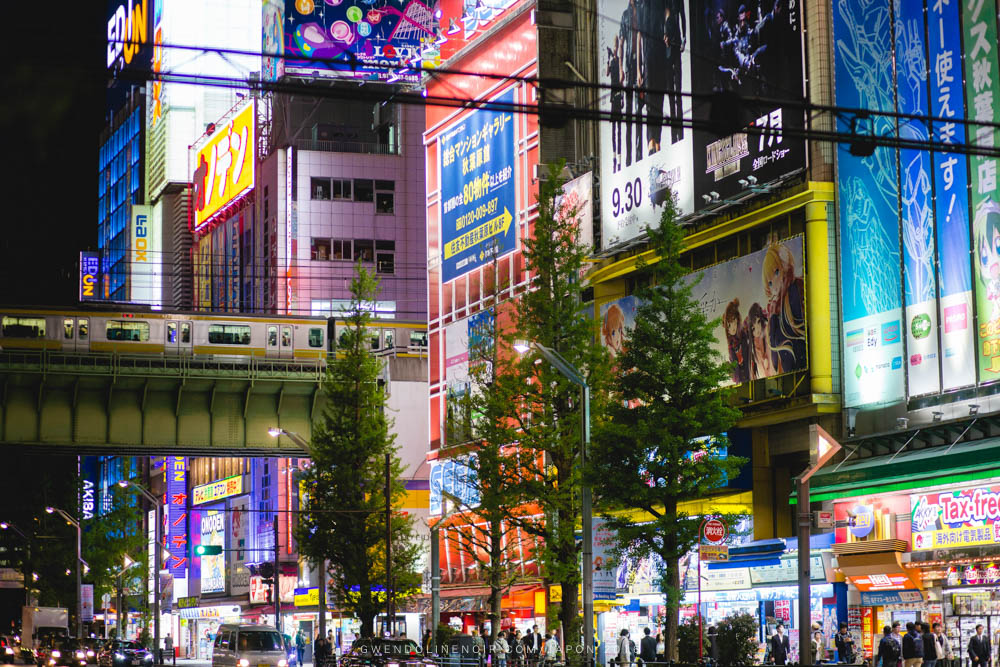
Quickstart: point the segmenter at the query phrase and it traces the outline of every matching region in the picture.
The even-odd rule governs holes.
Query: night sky
[[[103,124],[105,79],[106,6],[101,0],[79,0],[71,2],[41,4],[21,1],[6,4],[5,24],[20,31],[15,38],[5,37],[12,55],[0,70],[0,88],[5,98],[0,107],[5,164],[3,179],[5,212],[0,252],[3,292],[0,304],[73,305],[77,300],[76,276],[79,250],[97,248],[97,163],[99,134]]]

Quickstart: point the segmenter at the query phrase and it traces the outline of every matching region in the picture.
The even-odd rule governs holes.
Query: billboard
[[[109,81],[106,93],[106,102],[109,111],[115,112],[125,104],[128,92],[132,86],[140,85],[142,78],[151,66],[152,53],[151,40],[153,35],[151,30],[152,14],[158,3],[153,0],[111,0],[107,2],[106,21],[106,64]],[[120,78],[123,72],[129,70],[134,72],[134,78]]]
[[[600,306],[601,325],[600,338],[602,345],[607,348],[610,356],[614,359],[624,351],[625,340],[634,327],[639,300],[634,296],[626,296],[614,301],[605,303]]]
[[[206,555],[200,557],[200,574],[201,594],[212,593],[224,593],[226,588],[226,538],[225,519],[226,515],[224,503],[204,508],[200,514],[200,544],[205,545],[222,546],[223,552],[218,555]]]
[[[215,131],[197,152],[192,180],[194,187],[194,222],[193,231],[197,231],[222,208],[254,187],[256,163],[256,125],[255,104],[251,102],[226,122],[216,127]]]
[[[936,493],[917,494],[910,496],[911,514],[911,538],[913,551],[994,545],[1000,544],[1000,485],[991,485],[977,488],[953,489]]]
[[[681,216],[712,205],[718,200],[743,193],[751,182],[763,184],[805,167],[805,141],[783,136],[782,130],[804,128],[803,114],[781,106],[750,105],[725,120],[728,127],[762,129],[759,135],[739,131],[725,136],[690,129],[690,124],[719,118],[736,107],[728,97],[721,108],[712,109],[710,93],[782,99],[801,98],[803,88],[800,8],[796,0],[664,0],[661,11],[648,11],[646,4],[620,0],[599,0],[598,11],[599,83],[613,87],[646,87],[651,91],[614,90],[600,99],[601,108],[611,119],[600,127],[601,154],[602,244],[607,249],[642,235],[646,225],[657,225],[662,205],[671,191],[676,194]],[[704,95],[694,98],[681,94],[688,89]],[[642,115],[639,122],[628,121],[633,114]],[[693,107],[691,99],[703,100]]]
[[[939,304],[940,314],[940,362],[943,391],[976,384],[976,371],[971,267],[969,260],[970,237],[967,193],[968,185],[967,161],[964,155],[941,151],[932,154],[932,167],[937,247]],[[931,115],[949,120],[932,123],[932,138],[944,143],[964,145],[965,138],[956,122],[965,118],[962,92],[961,61],[954,55],[961,53],[962,31],[959,14],[959,3],[928,3],[928,45],[930,62],[936,63],[935,76],[929,76]]]
[[[899,401],[904,397],[903,317],[900,281],[886,277],[898,276],[901,268],[896,152],[887,147],[876,148],[871,156],[852,155],[848,144],[837,144],[840,215],[841,270],[844,348],[844,407]],[[888,0],[871,3],[858,0],[845,0],[834,5],[836,105],[842,107],[894,112],[893,44],[888,38],[892,24]],[[880,136],[891,136],[896,130],[893,119],[877,115],[860,127]],[[838,131],[851,133],[850,119],[838,117]]]
[[[130,298],[131,302],[155,305],[162,305],[162,253],[159,226],[153,218],[154,210],[151,206],[133,205],[130,236],[131,248],[131,264],[130,268],[131,294]]]
[[[593,251],[593,172],[588,172],[563,184],[561,192],[556,198],[556,216],[561,222],[569,218],[570,214],[575,214],[575,218],[578,229],[578,243],[589,251]]]
[[[284,73],[284,62],[283,58],[285,33],[284,28],[284,22],[285,0],[262,0],[262,67],[261,76],[263,81],[270,82],[278,80]]]
[[[80,259],[79,300],[84,301],[97,300],[101,298],[99,287],[100,279],[100,256],[99,252],[81,251]]]
[[[442,281],[448,282],[515,249],[517,232],[514,169],[515,126],[512,112],[480,109],[470,113],[439,137],[441,185],[442,262]],[[513,89],[490,101],[513,104]]]
[[[433,516],[442,514],[445,499],[442,492],[446,492],[457,497],[462,501],[463,509],[474,508],[480,504],[480,497],[476,482],[476,476],[474,470],[468,465],[469,457],[442,459],[431,461],[429,504],[429,513]]]
[[[1000,240],[1000,189],[998,185],[998,158],[970,155],[969,164],[974,264],[977,278],[975,288],[978,318],[979,382],[984,383],[1000,380]],[[997,15],[992,5],[981,2],[964,2],[962,8],[966,107],[971,118],[977,122],[994,123],[1000,107],[1000,83],[997,53]],[[966,125],[969,144],[990,148],[1000,145],[1000,134],[995,126]]]
[[[165,463],[166,479],[167,525],[166,537],[169,556],[166,563],[166,568],[176,580],[186,578],[188,560],[187,494],[188,458],[181,456],[168,456]]]
[[[197,505],[222,499],[243,493],[243,475],[239,474],[203,485],[194,487],[192,504]]]
[[[358,4],[335,1],[285,0],[283,30],[284,72],[289,75],[333,77],[369,80],[387,80],[394,73],[398,79],[415,83],[419,81],[420,70],[411,66],[411,60],[424,58],[426,49],[436,51],[435,40],[441,36],[437,19],[432,8],[420,0],[367,0]],[[272,35],[265,34],[265,53],[273,53],[274,49],[267,49],[267,41],[277,35],[272,27]]]
[[[250,573],[246,565],[249,555],[248,531],[250,519],[250,503],[249,496],[244,496],[238,499],[231,501],[229,526],[230,538],[230,548],[234,550],[230,552],[229,565],[230,595],[237,596],[248,594],[250,589]]]
[[[685,279],[693,286],[692,295],[709,321],[719,319],[719,324],[715,332],[715,348],[722,358],[732,363],[730,384],[738,384],[806,369],[808,364],[803,259],[803,236],[798,236],[782,241],[774,239],[762,250],[694,272]]]
[[[899,202],[903,258],[907,383],[908,395],[915,396],[939,392],[941,387],[938,359],[938,321],[933,204],[933,193],[931,187],[931,155],[926,151],[908,148],[899,150],[900,185]],[[894,0],[896,53],[908,55],[898,58],[896,72],[897,109],[902,114],[923,115],[928,109],[927,68],[923,2]],[[922,120],[899,118],[897,130],[901,138],[922,142],[929,140],[928,124]]]

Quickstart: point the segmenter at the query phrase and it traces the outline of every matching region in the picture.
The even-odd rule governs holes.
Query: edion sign
[[[720,521],[716,519],[712,519],[705,522],[703,528],[703,536],[706,541],[711,544],[719,544],[726,538],[726,529],[724,524]]]
[[[194,187],[194,227],[196,231],[224,207],[254,187],[255,179],[255,150],[256,142],[255,105],[251,102],[212,134],[208,141],[200,148],[195,159],[195,167],[192,179]]]
[[[121,61],[122,66],[130,64],[133,58],[140,48],[148,42],[148,0],[125,0],[125,2],[117,7],[110,17],[107,24],[107,67],[111,68]]]

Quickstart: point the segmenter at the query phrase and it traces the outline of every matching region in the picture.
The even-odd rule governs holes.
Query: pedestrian
[[[323,665],[325,656],[325,645],[326,639],[322,634],[318,632],[314,641],[313,648],[313,660],[316,667]]]
[[[509,648],[506,638],[506,632],[501,630],[498,634],[492,646],[493,658],[493,665],[496,667],[506,667],[507,663],[507,656]]]
[[[902,655],[904,663],[904,667],[921,667],[923,660],[924,646],[922,636],[914,622],[907,622],[906,626],[907,631],[903,638],[902,649]]]
[[[838,661],[849,664],[854,664],[855,660],[854,641],[853,637],[848,631],[848,624],[843,622],[839,624],[839,630],[835,637],[836,648],[838,653]]]
[[[176,659],[174,649],[173,639],[170,633],[168,632],[164,640],[164,647],[166,651],[168,658],[170,658],[175,665]]]
[[[898,662],[901,654],[900,646],[893,634],[893,629],[887,624],[883,630],[883,636],[879,643],[874,662],[875,667],[897,667]]]
[[[474,655],[475,653],[476,664],[480,665],[484,664],[486,649],[484,638],[480,634],[479,629],[473,627],[472,632],[473,642],[472,640]]]
[[[944,661],[950,662],[953,658],[951,650],[951,645],[943,631],[941,623],[934,623],[933,628],[933,632],[935,636],[936,652],[936,658],[939,662]]]
[[[430,654],[434,652],[431,649],[431,634],[430,630],[426,630],[421,645],[423,650],[425,654]]]
[[[644,630],[644,635],[641,640],[640,643],[639,657],[642,663],[649,663],[656,662],[656,639],[652,637],[650,628],[646,627]]]
[[[785,635],[783,626],[779,624],[776,629],[775,633],[770,640],[770,647],[771,659],[775,665],[785,665],[790,651],[789,638]],[[713,648],[717,643],[713,641]],[[714,627],[709,629],[714,630]]]
[[[989,637],[983,634],[983,624],[978,624],[975,629],[976,634],[971,637],[969,642],[967,651],[970,662],[970,667],[990,667],[991,646]]]
[[[546,633],[542,653],[542,661],[546,667],[551,667],[555,662],[557,658],[559,649],[556,639],[550,634]]]
[[[823,635],[821,631],[815,630],[813,633],[811,644],[811,648],[813,655],[813,664],[819,664],[823,662],[825,658],[825,651]]]
[[[627,667],[632,662],[631,642],[629,638],[629,631],[624,627],[620,632],[617,644],[617,664]]]
[[[923,645],[923,655],[924,653],[923,667],[934,667],[937,661],[937,648],[935,635],[931,631],[929,623],[923,622],[920,627]]]
[[[512,647],[514,664],[518,667],[524,667],[525,664],[526,650],[523,637],[520,630],[515,629],[513,639],[511,643]]]
[[[525,636],[524,641],[526,652],[526,658],[529,664],[533,667],[537,664],[543,644],[543,639],[538,629],[538,625],[533,625],[531,632]]]
[[[665,644],[662,633],[657,633],[655,640],[656,640],[656,652],[658,661],[664,661],[665,651]]]
[[[718,664],[719,658],[719,645],[717,640],[718,636],[718,632],[716,626],[709,626],[707,633],[708,646],[707,644],[708,655],[714,664]]]
[[[295,643],[297,659],[297,665],[301,667],[304,661],[305,641],[305,635],[301,628],[297,632],[295,638]]]

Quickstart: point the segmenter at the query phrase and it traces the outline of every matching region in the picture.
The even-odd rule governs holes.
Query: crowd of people
[[[935,624],[907,622],[906,627],[906,634],[900,635],[901,623],[897,621],[890,625],[886,625],[874,657],[874,667],[934,667],[938,661],[950,660],[954,657],[947,637],[944,632],[940,623]],[[983,625],[976,627],[976,634],[970,640],[968,650],[971,667],[986,667],[989,663],[990,649],[988,636],[983,635]]]

